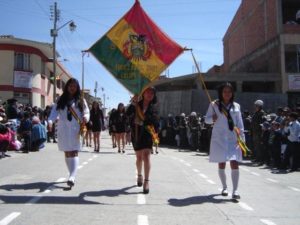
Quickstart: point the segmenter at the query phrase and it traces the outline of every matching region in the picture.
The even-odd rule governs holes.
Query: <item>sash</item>
[[[77,122],[80,126],[79,135],[78,133],[79,137],[81,136],[84,136],[87,130],[86,125],[85,123],[81,122],[81,121],[75,110],[70,106],[69,108],[68,106],[68,109]]]

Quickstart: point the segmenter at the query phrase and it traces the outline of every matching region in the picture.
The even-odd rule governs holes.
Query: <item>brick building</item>
[[[296,19],[296,15],[300,7],[300,0],[242,0],[241,4],[232,21],[223,39],[224,51],[224,63],[222,66],[221,71],[225,73],[248,73],[255,78],[258,78],[259,74],[271,75],[274,79],[266,82],[256,81],[255,80],[242,82],[242,92],[252,91],[262,91],[283,93],[287,93],[290,101],[296,101],[300,100],[299,91],[300,93],[300,16]]]
[[[223,38],[223,45],[224,63],[221,65],[216,65],[203,74],[206,85],[209,90],[215,90],[219,84],[228,81],[233,84],[237,92],[238,101],[244,109],[252,110],[254,100],[259,98],[265,101],[267,109],[274,111],[279,106],[283,106],[288,105],[293,108],[300,100],[300,0],[242,0],[240,5]],[[207,108],[206,96],[198,93],[203,87],[196,74],[191,74],[178,77],[158,80],[155,84],[160,95],[161,105],[164,108],[161,113],[166,114],[169,112],[177,114],[183,112],[188,113],[192,110],[198,111],[204,113]],[[173,107],[178,105],[184,105],[179,109]],[[205,104],[196,106],[200,102]],[[211,92],[212,96],[216,93]]]

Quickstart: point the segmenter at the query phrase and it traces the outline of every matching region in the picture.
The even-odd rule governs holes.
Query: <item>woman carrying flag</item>
[[[150,168],[151,166],[150,161],[150,157],[153,144],[157,145],[159,142],[157,131],[159,126],[159,121],[157,112],[155,108],[155,105],[157,101],[155,88],[149,87],[142,93],[142,98],[139,102],[137,96],[133,96],[131,104],[126,111],[126,113],[129,117],[131,125],[131,130],[133,147],[135,151],[136,155],[136,166],[138,175],[137,182],[137,186],[143,186],[143,190],[144,194],[149,194],[149,182]],[[144,181],[143,179],[142,170],[144,166]]]
[[[234,91],[232,85],[229,83],[224,83],[218,89],[218,99],[210,103],[206,116],[205,122],[209,124],[214,124],[213,127],[211,140],[209,161],[211,162],[218,163],[219,169],[219,175],[223,188],[221,193],[224,197],[228,195],[225,170],[226,162],[230,160],[232,182],[233,186],[232,195],[232,199],[240,199],[240,195],[238,194],[239,170],[239,164],[242,160],[242,153],[247,147],[243,145],[245,139],[244,136],[244,129],[240,106],[238,103],[234,102]]]
[[[64,88],[63,93],[59,98],[57,102],[53,106],[49,118],[49,125],[51,126],[53,121],[58,119],[57,126],[58,148],[65,153],[65,161],[70,174],[69,178],[67,183],[70,188],[75,185],[75,179],[77,168],[79,163],[78,152],[81,148],[80,137],[80,133],[83,127],[87,121],[89,121],[90,114],[89,109],[85,100],[80,98],[80,88],[79,84],[77,80],[73,78],[69,79]]]

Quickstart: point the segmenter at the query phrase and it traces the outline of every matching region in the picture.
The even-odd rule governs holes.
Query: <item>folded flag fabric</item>
[[[91,47],[89,50],[95,57],[113,76],[131,92],[134,94],[139,94],[153,81],[157,79],[160,75],[184,50],[183,48],[167,36],[152,20],[146,13],[141,6],[139,1],[136,0],[134,5],[106,34],[95,43]]]

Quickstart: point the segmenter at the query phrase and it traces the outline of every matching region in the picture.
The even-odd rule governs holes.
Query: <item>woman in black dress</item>
[[[144,91],[142,95],[142,98],[139,102],[137,96],[133,97],[131,105],[127,108],[127,115],[129,116],[131,124],[132,140],[133,145],[136,155],[136,165],[138,174],[137,183],[138,186],[143,186],[143,190],[144,194],[149,194],[149,177],[151,164],[150,163],[150,159],[151,151],[153,144],[158,144],[158,137],[157,133],[159,125],[159,120],[157,112],[155,105],[157,101],[155,89],[152,86]],[[144,165],[144,179],[143,181],[142,170]]]
[[[116,138],[119,154],[121,151],[121,147],[120,145],[122,140],[122,153],[125,153],[125,136],[127,120],[127,117],[125,113],[125,108],[123,103],[119,103],[117,110],[115,114],[114,120],[115,120],[113,124],[116,136]]]
[[[99,103],[95,101],[94,101],[92,105],[92,108],[90,112],[90,120],[93,134],[94,142],[94,150],[95,152],[99,152],[100,150],[100,133],[102,129],[103,126],[104,128],[104,118],[103,113],[99,106]]]

